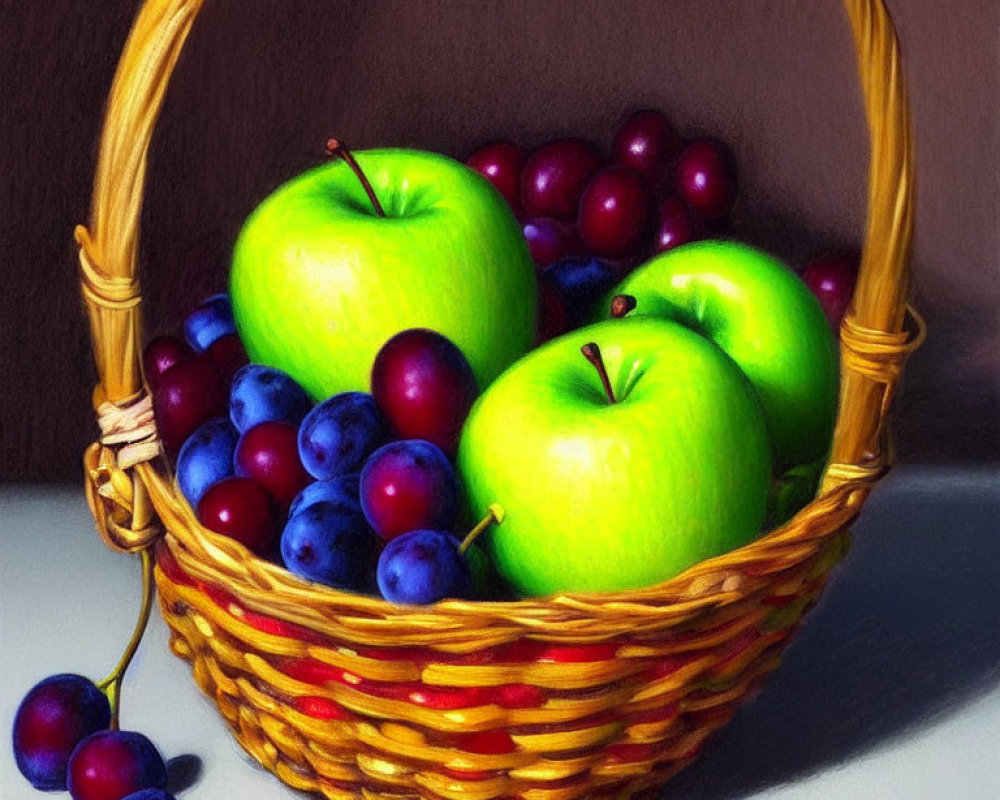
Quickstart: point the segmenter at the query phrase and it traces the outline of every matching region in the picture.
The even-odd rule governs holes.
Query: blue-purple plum
[[[357,503],[359,499],[359,473],[352,473],[321,481],[315,481],[307,486],[293,499],[288,511],[288,517],[293,516],[298,510],[320,500],[337,501],[345,500]]]
[[[382,443],[385,437],[385,422],[371,394],[362,392],[345,392],[334,395],[315,406],[304,418],[299,428],[298,439],[299,454],[304,467],[316,480],[327,480],[337,476],[359,471],[368,455]]]
[[[282,421],[298,425],[309,411],[313,404],[304,389],[288,374],[278,369],[260,364],[248,364],[237,371],[233,379],[230,396],[230,418],[238,431],[243,432],[262,422],[271,421]]]
[[[398,536],[388,543],[380,555],[377,570],[377,580],[380,592],[385,599],[398,604],[420,605],[432,603],[445,598],[469,598],[473,592],[469,563],[458,550],[459,540],[449,532],[426,529],[420,529]]]
[[[563,299],[569,327],[574,329],[590,319],[595,303],[603,297],[620,279],[619,273],[607,263],[597,258],[583,256],[563,258],[543,270],[540,276],[541,281],[553,287]]]
[[[337,588],[355,591],[365,588],[366,579],[377,552],[378,539],[366,524],[360,506],[356,501],[344,499],[335,501],[321,500],[300,508],[287,522],[281,535],[281,555],[286,567],[300,577]]]
[[[124,797],[120,800],[176,800],[175,796],[164,789],[152,788],[138,791],[130,794]]]
[[[228,418],[216,417],[203,424],[190,435],[182,446],[177,458],[176,476],[180,490],[191,506],[196,509],[205,492],[217,482],[234,474],[233,458],[239,434]]]
[[[186,342],[196,351],[206,350],[213,342],[225,335],[237,333],[229,294],[221,293],[206,298],[186,315],[183,321],[183,331]]]
[[[110,706],[107,698],[92,681],[82,676],[73,674],[59,674],[45,678],[28,691],[16,711],[13,727],[13,750],[17,766],[22,775],[38,790],[66,790],[67,768],[72,752],[81,741],[92,734],[109,727],[111,716]]]

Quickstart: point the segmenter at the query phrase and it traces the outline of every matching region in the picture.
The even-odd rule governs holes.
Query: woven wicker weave
[[[90,228],[78,227],[82,281],[100,380],[94,396],[103,435],[85,454],[88,496],[100,534],[112,548],[131,553],[155,546],[161,611],[172,631],[171,649],[192,664],[195,681],[215,702],[243,748],[286,783],[333,798],[380,797],[554,800],[652,795],[661,784],[695,757],[706,738],[730,718],[736,706],[772,669],[847,546],[847,529],[888,467],[885,419],[907,355],[919,344],[924,327],[906,305],[913,212],[911,135],[896,37],[882,0],[845,0],[855,39],[871,137],[868,222],[856,298],[842,328],[842,390],[833,450],[820,495],[787,524],[739,550],[699,564],[661,586],[613,594],[578,594],[505,603],[447,601],[417,610],[309,584],[199,526],[163,461],[140,371],[141,323],[136,251],[147,151],[170,74],[202,0],[146,0],[126,45],[112,88],[100,150]]]

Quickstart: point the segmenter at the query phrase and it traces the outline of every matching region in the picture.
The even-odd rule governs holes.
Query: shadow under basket
[[[922,322],[906,305],[913,214],[911,130],[896,37],[882,0],[845,0],[854,35],[871,140],[868,220],[859,279],[852,307],[841,328],[841,392],[832,455],[818,496],[790,521],[743,548],[698,564],[666,583],[632,592],[575,594],[513,602],[447,601],[415,609],[310,584],[200,526],[178,490],[160,449],[138,359],[142,344],[136,254],[147,151],[169,77],[203,0],[145,0],[125,48],[112,88],[100,149],[90,228],[77,227],[83,293],[89,315],[100,382],[94,397],[103,436],[85,454],[88,499],[104,541],[124,553],[154,548],[156,585],[174,653],[191,663],[194,680],[213,701],[245,750],[288,785],[332,798],[421,798],[554,800],[653,797],[668,778],[693,760],[707,740],[772,671],[848,545],[848,529],[889,464],[885,419],[906,358],[923,336]]]

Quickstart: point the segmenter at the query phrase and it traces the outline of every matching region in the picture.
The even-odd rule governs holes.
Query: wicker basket
[[[136,254],[147,150],[171,72],[202,0],[146,0],[127,43],[112,88],[101,145],[90,228],[77,228],[82,278],[100,381],[94,397],[103,437],[86,451],[87,492],[100,534],[111,547],[131,553],[155,546],[157,586],[174,653],[191,662],[195,681],[215,702],[242,747],[285,783],[333,798],[358,797],[559,800],[648,796],[694,758],[709,735],[729,720],[739,702],[770,672],[847,547],[847,529],[887,467],[886,417],[906,356],[919,344],[924,328],[906,304],[913,210],[910,126],[895,34],[882,0],[848,0],[871,136],[868,221],[857,293],[842,329],[841,399],[832,455],[819,496],[785,525],[735,552],[701,563],[662,585],[616,594],[579,594],[503,603],[448,601],[416,610],[309,584],[199,526],[163,461],[140,372],[141,324]]]

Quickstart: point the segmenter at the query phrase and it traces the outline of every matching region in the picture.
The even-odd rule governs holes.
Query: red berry
[[[526,159],[525,149],[508,141],[500,141],[485,145],[472,154],[466,161],[467,165],[487,178],[504,197],[516,216],[520,213],[520,174]]]
[[[639,173],[627,167],[608,167],[595,175],[586,186],[580,201],[577,227],[582,241],[590,252],[600,257],[618,257],[627,256],[635,250],[641,239],[649,217],[651,197]]]
[[[377,354],[372,368],[371,389],[375,402],[400,439],[426,439],[441,448],[449,457],[453,457],[457,449],[459,435],[472,404],[478,395],[478,386],[470,365],[461,350],[445,336],[428,329],[407,329],[390,338]]]
[[[526,161],[521,176],[521,200],[524,213],[530,217],[553,217],[571,221],[576,215],[580,196],[587,182],[602,164],[601,155],[594,145],[581,139],[570,138],[551,142],[531,154]]]
[[[676,154],[681,142],[669,120],[659,111],[649,109],[636,112],[626,119],[615,135],[612,146],[611,159],[613,163],[634,169],[643,177],[651,189],[655,189],[664,178],[668,164]]]
[[[154,338],[146,345],[143,355],[143,370],[147,383],[151,389],[155,388],[161,375],[176,364],[191,359],[194,354],[190,347],[179,336],[165,335]]]
[[[577,234],[576,228],[572,223],[551,218],[530,218],[524,222],[522,229],[536,268],[541,269],[566,256],[583,254],[584,249]]]
[[[360,502],[367,522],[382,538],[388,541],[402,534],[422,528],[447,530],[454,520],[457,511],[460,491],[457,477],[451,464],[442,450],[429,442],[417,439],[391,442],[378,449],[368,458],[360,475]]]
[[[218,481],[206,491],[198,505],[197,516],[202,525],[216,532],[237,540],[254,553],[264,556],[268,555],[275,545],[278,532],[272,499],[265,489],[251,480],[235,476]]]
[[[860,254],[854,251],[829,252],[810,261],[802,272],[802,279],[818,299],[832,329],[838,331],[852,299],[857,279],[860,262]]]
[[[153,410],[159,435],[168,454],[175,456],[189,435],[210,418],[228,415],[228,400],[223,381],[208,353],[199,353],[188,360],[177,363],[161,375],[152,391]]]
[[[210,358],[216,366],[225,387],[231,387],[233,377],[239,369],[249,363],[249,359],[245,349],[237,334],[227,334],[212,342],[207,349]]]
[[[653,247],[655,253],[664,252],[696,239],[695,224],[687,207],[679,199],[671,197],[663,200],[658,209]]]
[[[68,770],[68,789],[73,800],[116,800],[143,789],[162,789],[166,787],[167,773],[162,757],[147,737],[137,732],[108,730],[93,734],[82,741],[70,758]]]
[[[243,433],[237,443],[234,455],[234,465],[237,476],[251,479],[267,490],[280,510],[285,511],[300,491],[313,480],[302,465],[298,447],[298,427],[288,422],[276,420],[271,420],[254,425]]]
[[[736,197],[736,178],[731,157],[722,143],[708,138],[693,140],[683,149],[674,167],[673,176],[673,186],[675,194],[703,219],[713,221],[725,217],[731,209]]]

